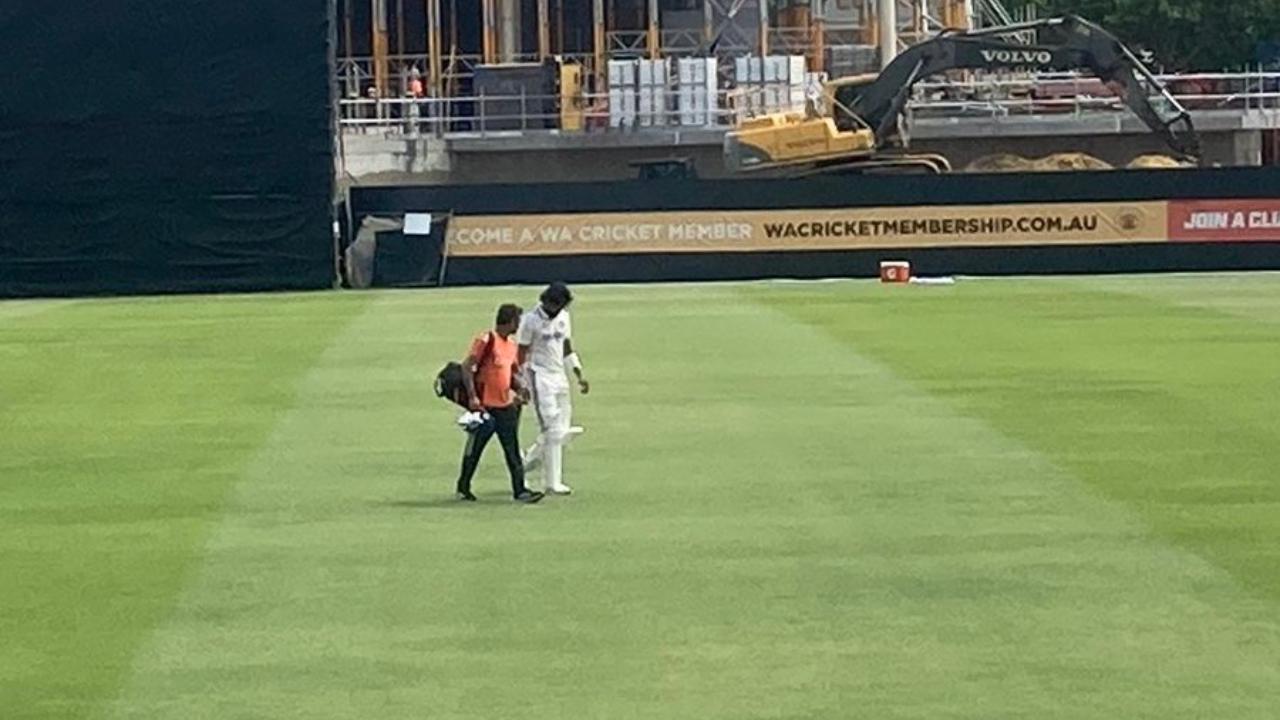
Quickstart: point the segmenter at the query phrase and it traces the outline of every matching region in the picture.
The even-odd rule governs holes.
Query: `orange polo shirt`
[[[489,331],[477,336],[472,343],[469,357],[475,365],[475,381],[477,393],[483,406],[489,408],[504,408],[512,405],[512,381],[513,373],[518,361],[518,348],[513,338],[503,338],[495,332]],[[486,350],[490,341],[492,336],[492,349]]]

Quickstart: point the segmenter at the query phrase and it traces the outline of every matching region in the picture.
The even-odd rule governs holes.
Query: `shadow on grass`
[[[466,502],[455,499],[452,495],[409,499],[399,499],[375,501],[371,504],[377,507],[422,510],[473,510],[479,506],[524,506],[514,502],[509,495],[497,493],[478,494],[479,502]]]

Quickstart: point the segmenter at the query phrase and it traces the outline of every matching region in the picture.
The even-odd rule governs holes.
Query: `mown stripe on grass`
[[[77,302],[76,300],[59,299],[55,300],[0,300],[0,322],[8,321],[38,315],[71,305]]]
[[[1274,604],[1253,594],[1234,576],[1150,528],[1146,514],[1102,494],[1040,450],[954,402],[954,395],[935,391],[958,360],[955,348],[938,347],[917,316],[897,312],[896,301],[863,303],[868,292],[884,298],[882,289],[866,284],[816,290],[750,289],[748,297],[838,344],[840,360],[864,373],[854,397],[879,396],[866,413],[848,412],[849,441],[863,451],[853,475],[871,494],[855,499],[878,538],[860,549],[863,559],[841,559],[833,547],[831,565],[869,568],[854,596],[884,598],[881,606],[848,598],[849,589],[827,581],[830,606],[814,608],[814,619],[840,608],[868,615],[860,621],[874,641],[894,650],[863,667],[884,666],[843,697],[858,707],[879,706],[887,717],[1171,717],[1230,707],[1232,716],[1265,718],[1280,699],[1280,629]],[[916,344],[929,360],[929,373],[909,365],[911,379],[861,353],[879,339],[869,329],[879,322],[903,345]],[[952,338],[980,331],[950,320]],[[978,319],[984,324],[1001,321],[995,313]],[[818,388],[828,381],[816,376],[808,379]],[[1026,346],[1006,348],[1017,356]]]
[[[114,694],[138,646],[169,611],[230,488],[250,456],[292,400],[294,380],[362,304],[360,299],[311,296],[134,299],[50,304],[59,309],[0,322],[0,404],[0,579],[0,715],[6,718],[85,718]]]
[[[435,613],[434,599],[423,584],[432,564],[420,544],[423,533],[433,534],[434,515],[453,508],[450,489],[463,436],[452,424],[452,412],[430,393],[430,381],[440,365],[463,354],[472,335],[490,323],[500,296],[483,289],[444,294],[378,293],[367,311],[332,343],[298,385],[298,399],[250,463],[221,522],[205,546],[200,572],[190,579],[177,608],[136,659],[131,679],[104,718],[385,717],[369,699],[421,680],[416,674],[406,680],[402,670],[431,651],[416,644],[409,630]],[[485,503],[479,513],[498,511],[498,504]],[[426,461],[434,461],[435,477],[424,471]]]
[[[1280,604],[1280,485],[1274,468],[1280,467],[1280,425],[1274,421],[1280,394],[1280,326],[1134,295],[1098,290],[1094,279],[964,283],[954,288],[904,288],[905,293],[868,284],[818,296],[799,292],[775,295],[769,302],[799,320],[819,327],[895,369],[918,386],[1036,450],[1107,497],[1136,509],[1160,534],[1224,567],[1243,585]],[[1280,309],[1280,285],[1250,284],[1254,304]],[[1184,279],[1143,280],[1175,294]]]
[[[1231,274],[1208,274],[1093,278],[1088,281],[1089,286],[1100,290],[1141,296],[1167,304],[1213,311],[1227,316],[1271,324],[1280,323],[1280,273],[1235,273]]]
[[[490,319],[495,302],[522,296],[507,290],[388,294],[316,364],[292,410],[243,480],[178,608],[139,659],[112,717],[486,718],[515,717],[819,718],[1169,717],[1214,714],[1268,719],[1280,698],[1275,616],[1216,567],[1156,537],[1128,507],[1099,496],[1038,453],[860,354],[850,341],[776,310],[768,287],[581,288],[574,328],[596,386],[576,415],[587,428],[566,462],[576,496],[534,508],[512,507],[495,452],[477,479],[483,502],[463,508],[447,499],[462,438],[448,425],[452,414],[425,390],[429,374]]]

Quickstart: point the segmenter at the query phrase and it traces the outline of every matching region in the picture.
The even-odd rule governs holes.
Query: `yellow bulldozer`
[[[946,31],[899,54],[881,73],[835,79],[824,86],[822,97],[803,112],[776,113],[743,120],[725,136],[726,165],[734,172],[772,171],[789,176],[838,173],[903,172],[941,173],[951,171],[950,163],[941,155],[907,152],[899,124],[915,84],[928,77],[958,69],[1041,72],[1087,69],[1108,85],[1125,104],[1169,145],[1178,161],[1198,162],[1200,152],[1199,141],[1188,112],[1124,45],[1110,33],[1082,18],[1066,16],[968,32]],[[1025,44],[1011,40],[1009,36],[1035,32],[1037,43]]]

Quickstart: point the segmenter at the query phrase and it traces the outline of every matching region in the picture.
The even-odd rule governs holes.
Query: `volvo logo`
[[[987,64],[995,64],[1012,65],[1027,64],[1048,65],[1052,60],[1052,53],[1044,50],[981,50],[981,55]]]

